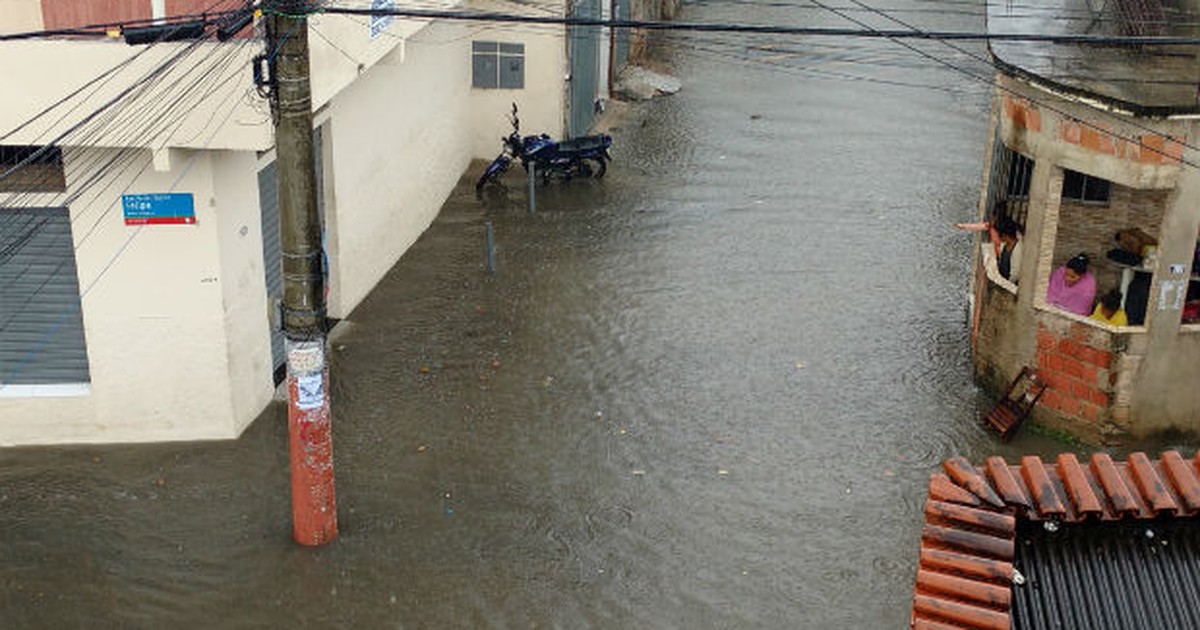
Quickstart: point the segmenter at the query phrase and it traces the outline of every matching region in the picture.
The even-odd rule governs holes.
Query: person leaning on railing
[[[1079,253],[1053,272],[1050,278],[1046,298],[1048,303],[1078,315],[1088,316],[1092,313],[1096,290],[1096,280],[1088,269],[1090,258],[1084,253]]]
[[[1021,255],[1021,229],[1018,223],[1006,216],[1000,216],[989,230],[993,244],[996,249],[997,267],[1001,275],[1015,284],[1019,283]]]

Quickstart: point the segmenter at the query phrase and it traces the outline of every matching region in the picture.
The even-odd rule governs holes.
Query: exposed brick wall
[[[1109,441],[1127,434],[1129,426],[1129,406],[1136,373],[1141,360],[1129,343],[1130,333],[1117,334],[1051,313],[1040,313],[1038,318],[1036,364],[1038,374],[1049,386],[1038,405],[1080,435],[1098,441]]]
[[[1105,254],[1116,245],[1112,236],[1120,229],[1137,227],[1149,234],[1158,236],[1168,193],[1162,190],[1138,190],[1113,184],[1111,188],[1109,205],[1101,205],[1074,203],[1063,200],[1061,204],[1052,266],[1057,267],[1079,252],[1086,252],[1092,259],[1092,271],[1097,279],[1097,298],[1109,289],[1119,287],[1121,268],[1107,259]]]

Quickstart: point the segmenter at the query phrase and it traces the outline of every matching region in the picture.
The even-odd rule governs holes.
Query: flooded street
[[[614,161],[604,181],[554,184],[540,191],[537,213],[527,213],[521,175],[513,173],[508,195],[476,200],[469,171],[436,222],[332,337],[332,394],[340,537],[325,549],[303,549],[291,542],[285,408],[276,402],[237,442],[0,450],[0,618],[5,628],[894,628],[907,626],[928,475],[948,456],[1051,454],[1076,448],[1026,430],[1006,446],[977,424],[990,402],[971,382],[965,311],[970,238],[950,226],[974,219],[987,127],[989,88],[883,40],[777,39],[682,34],[667,38],[662,51],[685,87],[678,95],[635,104],[613,119]],[[745,3],[687,5],[680,20],[848,26],[837,18],[776,6],[748,17]],[[927,28],[980,29],[981,16],[905,14]],[[484,271],[484,222],[495,227],[497,272]],[[980,64],[954,51],[923,43],[923,48],[987,76]],[[937,3],[904,0],[906,9],[933,10]]]

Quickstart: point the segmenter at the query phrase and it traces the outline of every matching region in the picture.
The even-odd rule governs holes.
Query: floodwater
[[[971,382],[965,319],[969,237],[949,226],[973,218],[986,136],[988,86],[884,40],[772,40],[708,34],[665,38],[661,51],[686,86],[676,95],[633,105],[613,119],[616,160],[604,181],[553,184],[539,192],[537,213],[528,214],[519,175],[507,195],[474,199],[468,175],[431,228],[333,336],[332,388],[340,538],[323,549],[304,549],[291,542],[284,408],[274,405],[236,442],[0,450],[0,626],[14,628],[894,628],[907,626],[927,478],[945,457],[1056,453],[1077,448],[1026,431],[1004,446],[977,424],[989,402]],[[848,25],[837,18],[779,5],[689,4],[681,20]],[[935,14],[936,3],[903,0],[906,19],[933,28],[980,28],[981,17],[969,11]],[[920,49],[988,76],[971,56],[926,42]],[[493,224],[497,246],[495,274],[484,269],[484,222]]]

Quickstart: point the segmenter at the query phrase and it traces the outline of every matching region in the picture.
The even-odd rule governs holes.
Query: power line
[[[866,27],[858,29],[717,23],[696,23],[520,15],[485,12],[469,12],[419,9],[363,9],[347,7],[329,6],[317,11],[332,14],[371,16],[386,16],[466,21],[578,26],[596,26],[612,28],[634,28],[647,30],[819,36],[907,40],[911,39],[955,41],[1005,41],[1128,46],[1200,46],[1200,37],[1164,36],[1114,36],[1063,34],[969,32],[957,31],[883,30]]]
[[[1026,99],[1036,103],[1040,106],[1106,135],[1139,145],[1142,148],[1166,157],[1177,159],[1183,164],[1198,168],[1200,165],[1185,159],[1181,156],[1175,158],[1162,150],[1144,145],[1140,139],[1126,137],[1089,121],[1083,120],[1063,110],[1041,100],[1031,98],[992,80],[988,77],[981,77],[937,58],[906,43],[907,42],[895,42],[947,66],[974,79],[994,84],[996,88],[1018,97]],[[860,0],[851,1],[911,30],[919,32],[918,28],[869,6]],[[1159,131],[1132,120],[1118,118],[1123,122],[1138,129],[1159,135]],[[957,51],[983,61],[987,61],[967,50],[944,40],[942,44],[950,47]],[[1178,142],[1181,146],[1193,149],[1199,148],[1186,142]],[[1098,109],[1102,114],[1116,118],[1115,114],[1102,109]],[[856,19],[837,13],[843,17],[861,25]]]

